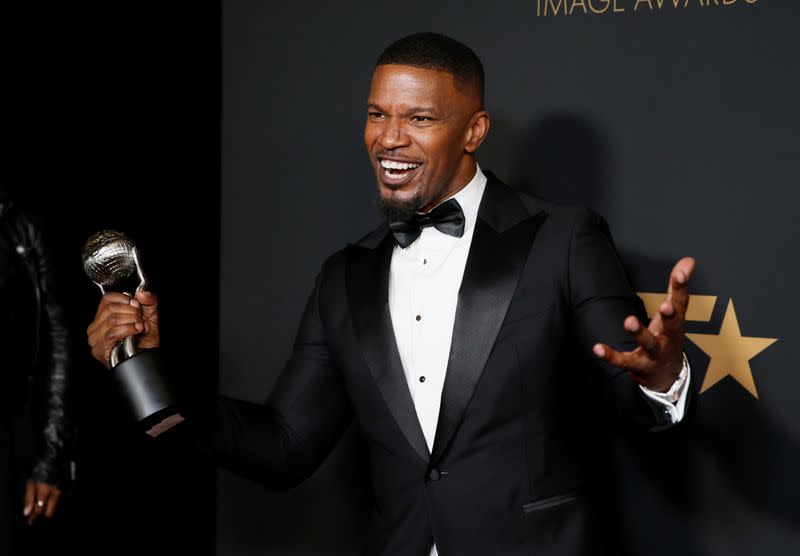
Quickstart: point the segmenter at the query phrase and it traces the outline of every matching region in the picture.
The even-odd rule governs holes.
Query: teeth
[[[408,170],[418,168],[419,164],[408,163],[389,160],[381,160],[380,162],[381,166],[385,169],[404,170]]]

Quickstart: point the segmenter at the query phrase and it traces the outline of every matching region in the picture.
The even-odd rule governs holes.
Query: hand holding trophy
[[[128,335],[112,348],[108,358],[108,366],[122,395],[127,401],[134,418],[145,426],[149,435],[156,436],[184,419],[175,408],[175,400],[166,381],[162,362],[158,350],[138,348],[136,335]],[[147,281],[141,266],[139,252],[132,240],[124,234],[115,230],[103,230],[90,236],[84,246],[82,256],[84,270],[91,281],[96,284],[105,297],[110,287],[131,297],[146,289]]]

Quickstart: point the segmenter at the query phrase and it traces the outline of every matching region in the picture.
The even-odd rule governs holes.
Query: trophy
[[[109,357],[109,366],[115,382],[127,402],[135,420],[145,425],[148,434],[156,436],[184,419],[175,408],[176,403],[165,378],[165,374],[158,350],[138,350],[135,336],[128,336],[119,342],[112,350]],[[104,296],[109,287],[132,296],[146,287],[147,281],[141,266],[139,251],[131,239],[121,232],[114,230],[104,230],[91,235],[84,245],[82,256],[84,270],[91,281],[97,285]]]

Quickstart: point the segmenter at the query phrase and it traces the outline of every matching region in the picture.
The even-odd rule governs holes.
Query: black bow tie
[[[420,214],[414,214],[409,221],[398,220],[389,222],[389,226],[398,244],[403,248],[409,247],[419,236],[423,228],[433,226],[441,232],[454,237],[463,237],[465,220],[461,206],[455,199],[451,198],[438,206],[428,213]]]

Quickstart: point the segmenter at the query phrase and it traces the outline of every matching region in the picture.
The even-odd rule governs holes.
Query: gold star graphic
[[[706,334],[685,334],[688,338],[704,351],[710,357],[710,361],[701,390],[701,394],[713,386],[723,378],[730,375],[742,386],[758,399],[758,395],[749,363],[749,360],[774,343],[778,339],[749,337],[742,337],[732,299],[730,300],[718,335]]]

